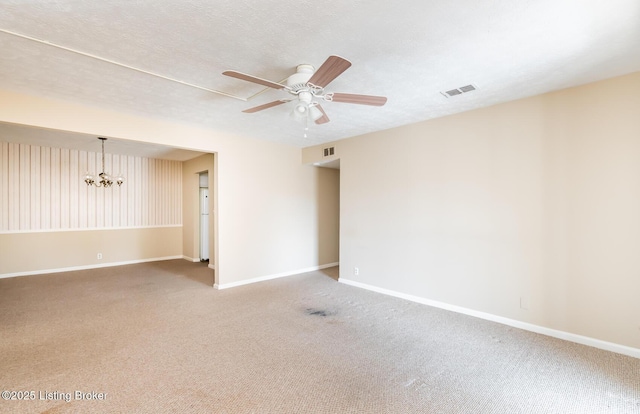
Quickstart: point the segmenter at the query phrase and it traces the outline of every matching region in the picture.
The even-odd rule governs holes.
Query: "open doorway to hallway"
[[[214,278],[218,276],[215,271],[217,254],[217,217],[216,213],[217,207],[217,191],[216,153],[208,153],[183,163],[183,183],[182,187],[183,197],[183,249],[184,259],[205,264],[214,272]]]
[[[314,164],[318,169],[318,242],[318,259],[323,272],[333,279],[338,280],[339,271],[340,251],[340,159],[334,159],[327,162]]]
[[[200,208],[199,215],[199,227],[200,253],[199,257],[201,262],[209,262],[209,205],[209,193],[208,172],[199,173],[199,204]]]

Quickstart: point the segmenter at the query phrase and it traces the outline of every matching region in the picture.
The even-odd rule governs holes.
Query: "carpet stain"
[[[329,313],[325,310],[316,309],[312,308],[307,308],[305,312],[309,315],[325,317],[329,315]]]

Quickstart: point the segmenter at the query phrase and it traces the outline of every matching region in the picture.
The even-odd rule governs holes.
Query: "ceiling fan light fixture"
[[[301,115],[306,115],[311,105],[311,102],[313,97],[311,93],[307,91],[303,91],[298,94],[298,101],[295,106],[294,111]]]
[[[290,117],[296,121],[300,123],[304,123],[307,119],[308,118],[308,114],[306,110],[304,112],[300,112],[297,110],[297,106],[292,110],[290,112]]]
[[[323,116],[323,115],[322,111],[319,110],[316,105],[313,105],[309,107],[309,116],[311,119],[314,122]]]
[[[304,102],[299,102],[295,107],[295,112],[302,115],[302,114],[306,114],[309,108],[308,109],[308,104]]]

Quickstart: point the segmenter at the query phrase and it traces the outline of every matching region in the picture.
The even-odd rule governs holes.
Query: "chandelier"
[[[98,176],[99,180],[97,184],[95,179],[94,174],[88,172],[84,175],[84,179],[85,183],[89,186],[94,185],[97,187],[111,187],[114,182],[121,186],[124,182],[124,177],[120,174],[114,178],[105,172],[104,164],[105,166],[104,157],[104,143],[108,138],[99,137],[98,138],[102,143],[102,169]]]

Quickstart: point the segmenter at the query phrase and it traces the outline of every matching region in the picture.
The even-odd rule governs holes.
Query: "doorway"
[[[199,173],[199,180],[200,184],[199,189],[199,237],[200,243],[199,256],[201,262],[208,262],[209,260],[209,198],[208,177],[208,173]]]
[[[340,244],[340,159],[335,159],[327,162],[314,164],[318,169],[318,173],[317,177],[318,181],[317,193],[318,205],[318,215],[317,219],[318,227],[318,259],[320,267],[326,275],[336,280],[339,276]]]

